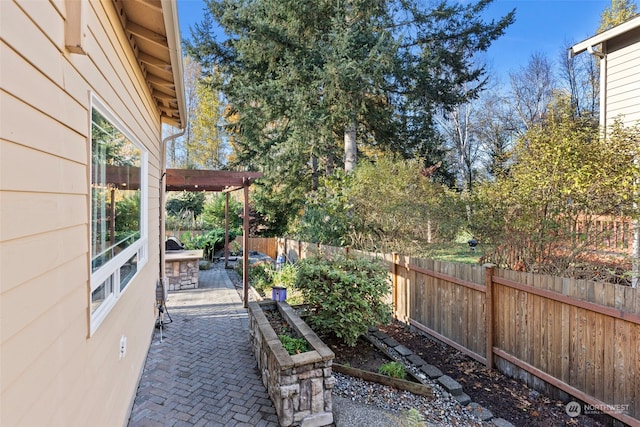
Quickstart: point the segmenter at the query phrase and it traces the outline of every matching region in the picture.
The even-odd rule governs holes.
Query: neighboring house
[[[625,125],[634,125],[640,123],[640,15],[626,22],[594,36],[571,47],[568,55],[573,56],[587,51],[601,59],[600,64],[600,124],[607,127],[611,125],[616,118],[621,117]]]
[[[1,0],[0,7],[0,426],[125,426],[153,334],[156,317],[155,287],[160,275],[161,239],[160,223],[163,187],[164,153],[162,134],[163,122],[180,128],[185,121],[180,41],[175,0]]]

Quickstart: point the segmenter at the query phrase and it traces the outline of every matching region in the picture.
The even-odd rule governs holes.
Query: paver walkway
[[[278,426],[277,415],[260,377],[248,340],[248,317],[237,291],[229,279],[222,263],[216,263],[213,269],[200,272],[199,289],[171,292],[167,302],[168,312],[174,322],[165,326],[161,343],[159,329],[155,331],[129,421],[129,427],[174,426]]]

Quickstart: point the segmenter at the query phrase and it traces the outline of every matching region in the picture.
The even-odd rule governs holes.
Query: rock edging
[[[515,427],[506,420],[499,418],[495,418],[491,412],[477,403],[471,401],[471,399],[463,390],[462,385],[449,376],[443,374],[441,370],[437,367],[429,364],[409,349],[385,333],[372,326],[365,338],[392,359],[402,363],[413,372],[415,377],[421,382],[426,385],[435,385],[439,386],[447,392],[473,415],[482,421],[490,421],[497,426],[506,427]]]

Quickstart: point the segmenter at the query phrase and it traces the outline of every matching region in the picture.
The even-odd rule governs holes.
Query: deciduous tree
[[[602,12],[601,17],[600,24],[596,33],[600,33],[605,31],[628,20],[637,15],[637,6],[633,0],[611,0],[611,6],[607,8]]]

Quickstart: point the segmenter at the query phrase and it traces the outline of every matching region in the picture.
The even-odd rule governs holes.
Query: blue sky
[[[557,61],[567,41],[576,43],[593,35],[599,23],[601,12],[610,5],[611,0],[497,0],[488,7],[486,19],[498,19],[512,9],[516,8],[516,22],[508,28],[505,35],[494,43],[485,56],[485,61],[490,68],[504,79],[510,71],[514,71],[526,64],[531,55],[537,52],[547,54],[550,60]],[[181,30],[183,39],[190,36],[189,28],[201,20],[202,11],[205,5],[203,0],[178,0],[178,10]]]

